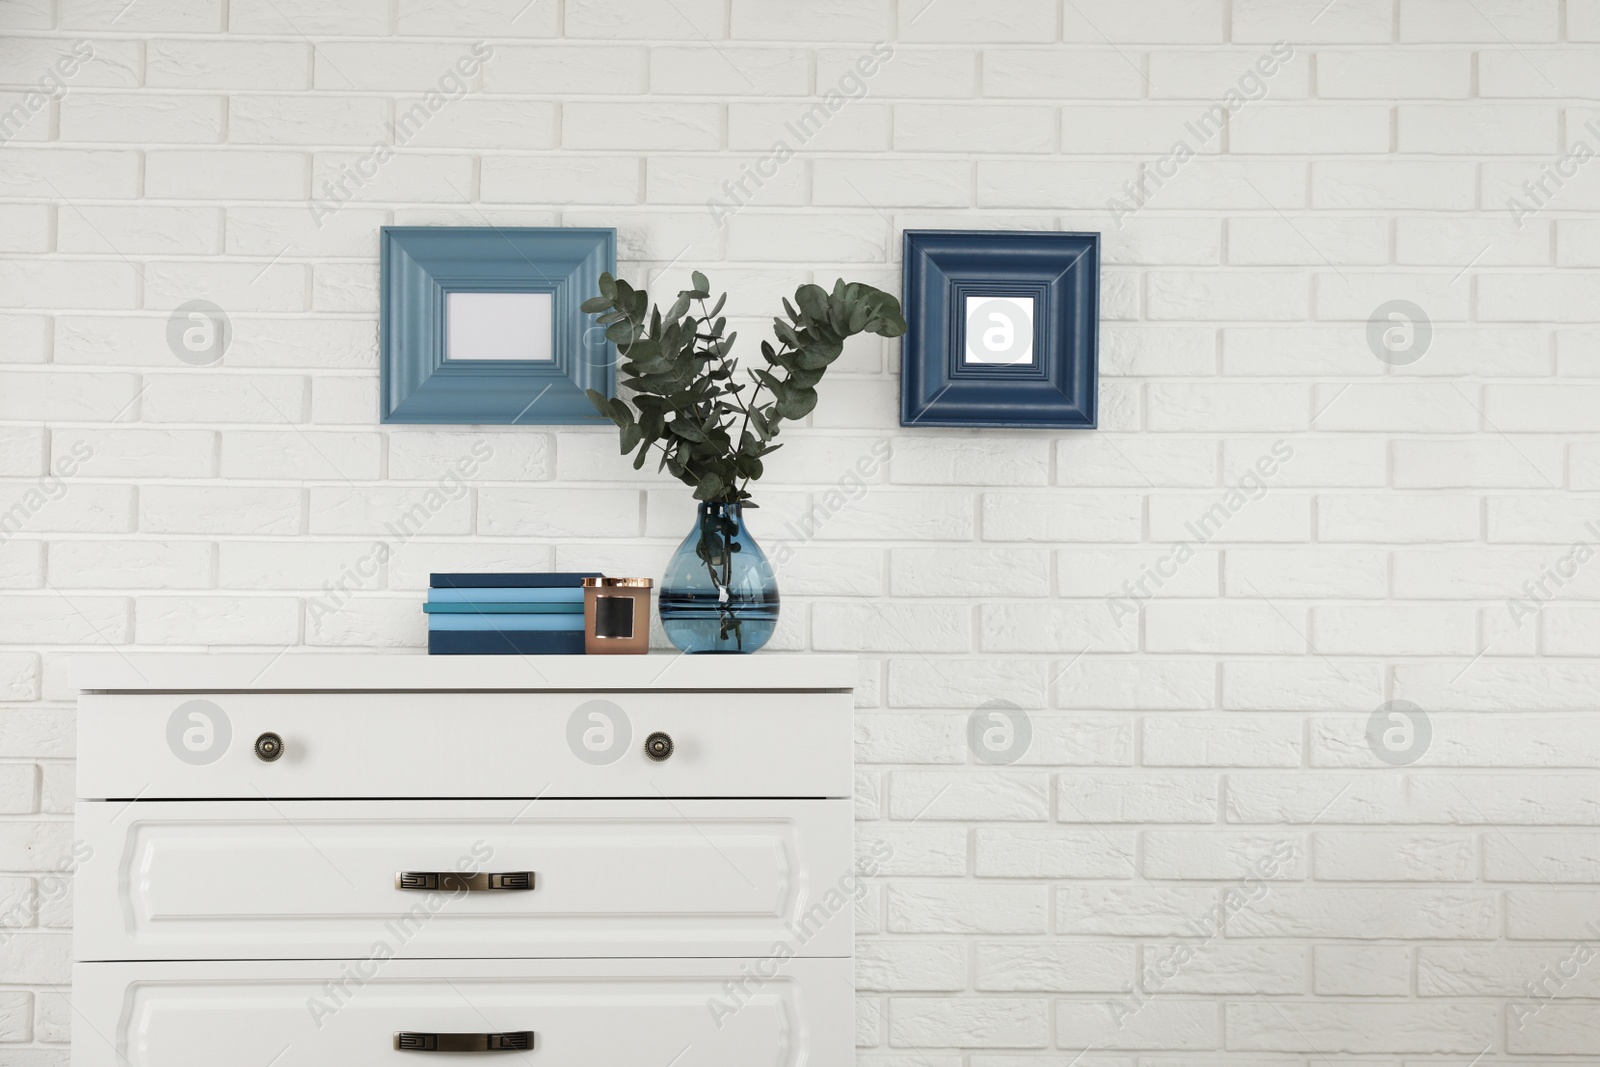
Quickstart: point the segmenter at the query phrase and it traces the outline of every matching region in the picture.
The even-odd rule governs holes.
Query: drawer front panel
[[[863,890],[853,875],[851,802],[843,800],[657,800],[563,801],[338,801],[84,802],[77,806],[77,832],[93,851],[78,872],[75,949],[78,960],[201,959],[339,959],[382,951],[397,958],[760,955],[782,942],[797,956],[850,956],[856,896]],[[462,874],[528,875],[530,889],[492,888]],[[398,889],[397,873],[413,872],[417,883],[437,875],[434,889]]]
[[[369,957],[343,961],[137,964],[89,963],[74,967],[74,1067],[214,1067],[217,1063],[291,1064],[297,1067],[421,1067],[441,1063],[535,1063],[558,1067],[629,1063],[681,1067],[846,1067],[854,1061],[850,961],[793,959],[779,966],[766,959],[563,961],[381,961]],[[533,1052],[478,1055],[395,1051],[394,1034],[517,1034],[532,1031]]]
[[[87,799],[614,797],[849,797],[851,789],[852,697],[841,693],[540,692],[536,693],[86,694],[79,703],[78,796]],[[657,763],[645,755],[645,740],[658,731],[672,738],[671,756]],[[258,758],[254,745],[265,732],[282,737],[282,753],[271,763]]]

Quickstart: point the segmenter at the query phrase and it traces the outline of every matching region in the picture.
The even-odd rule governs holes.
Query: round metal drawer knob
[[[647,738],[645,744],[645,753],[650,760],[657,762],[665,761],[673,754],[675,746],[673,740],[667,733],[658,731],[650,734]]]
[[[283,755],[284,745],[282,738],[274,732],[264,732],[255,741],[254,750],[257,757],[264,762],[272,762],[277,760]]]

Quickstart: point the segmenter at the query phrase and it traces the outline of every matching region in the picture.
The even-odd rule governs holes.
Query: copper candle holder
[[[585,647],[586,654],[644,654],[648,652],[652,578],[583,578]]]

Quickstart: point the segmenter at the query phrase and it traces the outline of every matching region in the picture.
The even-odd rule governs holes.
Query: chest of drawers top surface
[[[637,690],[658,691],[848,691],[856,684],[856,658],[845,655],[689,656],[681,655],[613,656],[447,656],[346,654],[215,654],[132,653],[83,655],[71,660],[72,686],[83,692],[139,692],[540,691]]]

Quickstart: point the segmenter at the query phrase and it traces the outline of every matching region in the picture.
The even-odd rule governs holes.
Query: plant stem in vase
[[[701,503],[695,524],[669,563],[662,585],[658,608],[665,633],[674,646],[688,653],[722,652],[751,653],[766,645],[777,625],[780,599],[772,566],[746,527],[741,504]]]

